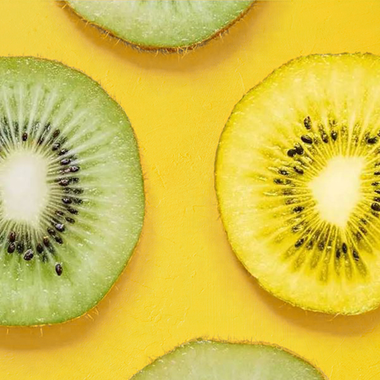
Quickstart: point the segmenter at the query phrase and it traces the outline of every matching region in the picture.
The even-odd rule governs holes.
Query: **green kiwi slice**
[[[150,0],[118,0],[114,1],[94,0],[65,0],[75,12],[90,22],[108,31],[119,38],[145,49],[168,49],[187,48],[205,41],[219,34],[226,29],[244,14],[255,1],[249,0]]]
[[[118,104],[111,99],[98,84],[84,74],[55,62],[31,58],[0,58],[0,325],[33,325],[59,323],[81,315],[96,305],[109,290],[124,268],[137,242],[142,226],[144,211],[144,197],[142,176],[137,145],[128,118]]]
[[[222,218],[232,247],[248,271],[255,276],[263,287],[279,298],[306,309],[335,314],[359,314],[376,308],[380,303],[380,144],[380,58],[370,54],[342,54],[338,55],[315,55],[297,59],[278,69],[247,94],[235,108],[221,136],[216,163],[216,186]]]
[[[245,380],[320,380],[326,379],[323,374],[310,364],[304,360],[280,347],[263,344],[247,344],[204,341],[198,341],[183,345],[153,362],[131,379],[135,380],[230,380],[234,379]]]

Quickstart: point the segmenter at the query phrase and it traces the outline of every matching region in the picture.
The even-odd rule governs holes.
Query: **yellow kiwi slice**
[[[305,309],[335,314],[360,314],[376,308],[380,303],[380,63],[380,57],[369,54],[342,54],[338,55],[315,55],[297,59],[276,70],[246,95],[235,108],[221,136],[216,163],[216,188],[222,217],[232,248],[246,268],[266,290],[285,301]]]

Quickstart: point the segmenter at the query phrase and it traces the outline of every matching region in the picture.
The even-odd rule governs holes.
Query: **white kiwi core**
[[[2,213],[5,220],[25,222],[34,226],[38,226],[40,216],[45,208],[48,201],[48,194],[49,188],[47,180],[48,168],[48,160],[39,154],[28,150],[12,152],[0,165],[0,188],[2,203]]]
[[[361,199],[361,176],[365,163],[363,157],[352,157],[336,156],[329,160],[324,170],[316,177],[311,181],[309,185],[316,201],[316,206],[322,219],[339,227],[345,228],[351,214]]]

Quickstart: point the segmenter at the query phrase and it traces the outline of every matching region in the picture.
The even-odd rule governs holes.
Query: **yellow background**
[[[277,300],[262,290],[240,265],[228,245],[218,213],[213,184],[213,163],[219,136],[233,107],[243,94],[278,66],[295,57],[311,53],[371,51],[380,54],[380,0],[287,0],[258,2],[252,11],[225,36],[182,56],[139,52],[102,34],[59,6],[54,0],[0,0],[0,55],[33,55],[57,60],[83,71],[99,82],[122,106],[130,118],[140,143],[146,190],[147,208],[145,225],[141,241],[130,263],[115,287],[97,308],[84,317],[62,325],[39,328],[0,328],[0,379],[108,380],[127,379],[151,360],[184,341],[199,337],[272,342],[288,347],[317,364],[333,380],[380,380],[380,310],[358,317],[335,317],[302,311]]]

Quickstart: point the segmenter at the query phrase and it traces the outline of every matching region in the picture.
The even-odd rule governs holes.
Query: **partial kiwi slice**
[[[34,58],[0,58],[0,325],[32,325],[58,323],[81,315],[97,304],[109,290],[124,268],[137,242],[142,226],[144,210],[143,183],[137,144],[128,119],[124,112],[104,91],[98,84],[84,74],[58,63]]]
[[[98,26],[105,29],[114,35],[126,41],[146,49],[168,49],[187,48],[205,41],[219,34],[226,29],[244,14],[255,1],[252,0],[133,0],[66,0],[73,10],[85,19]]]
[[[232,247],[248,271],[255,276],[263,287],[279,298],[306,309],[336,314],[359,314],[378,307],[380,300],[380,150],[380,57],[369,54],[342,54],[338,55],[315,55],[297,59],[278,69],[247,94],[235,108],[221,137],[216,162],[216,186],[222,218]]]
[[[197,341],[180,346],[170,353],[165,355],[146,367],[131,379],[136,380],[238,380],[322,380],[327,378],[309,363],[280,347],[262,344],[245,344],[203,341]]]

